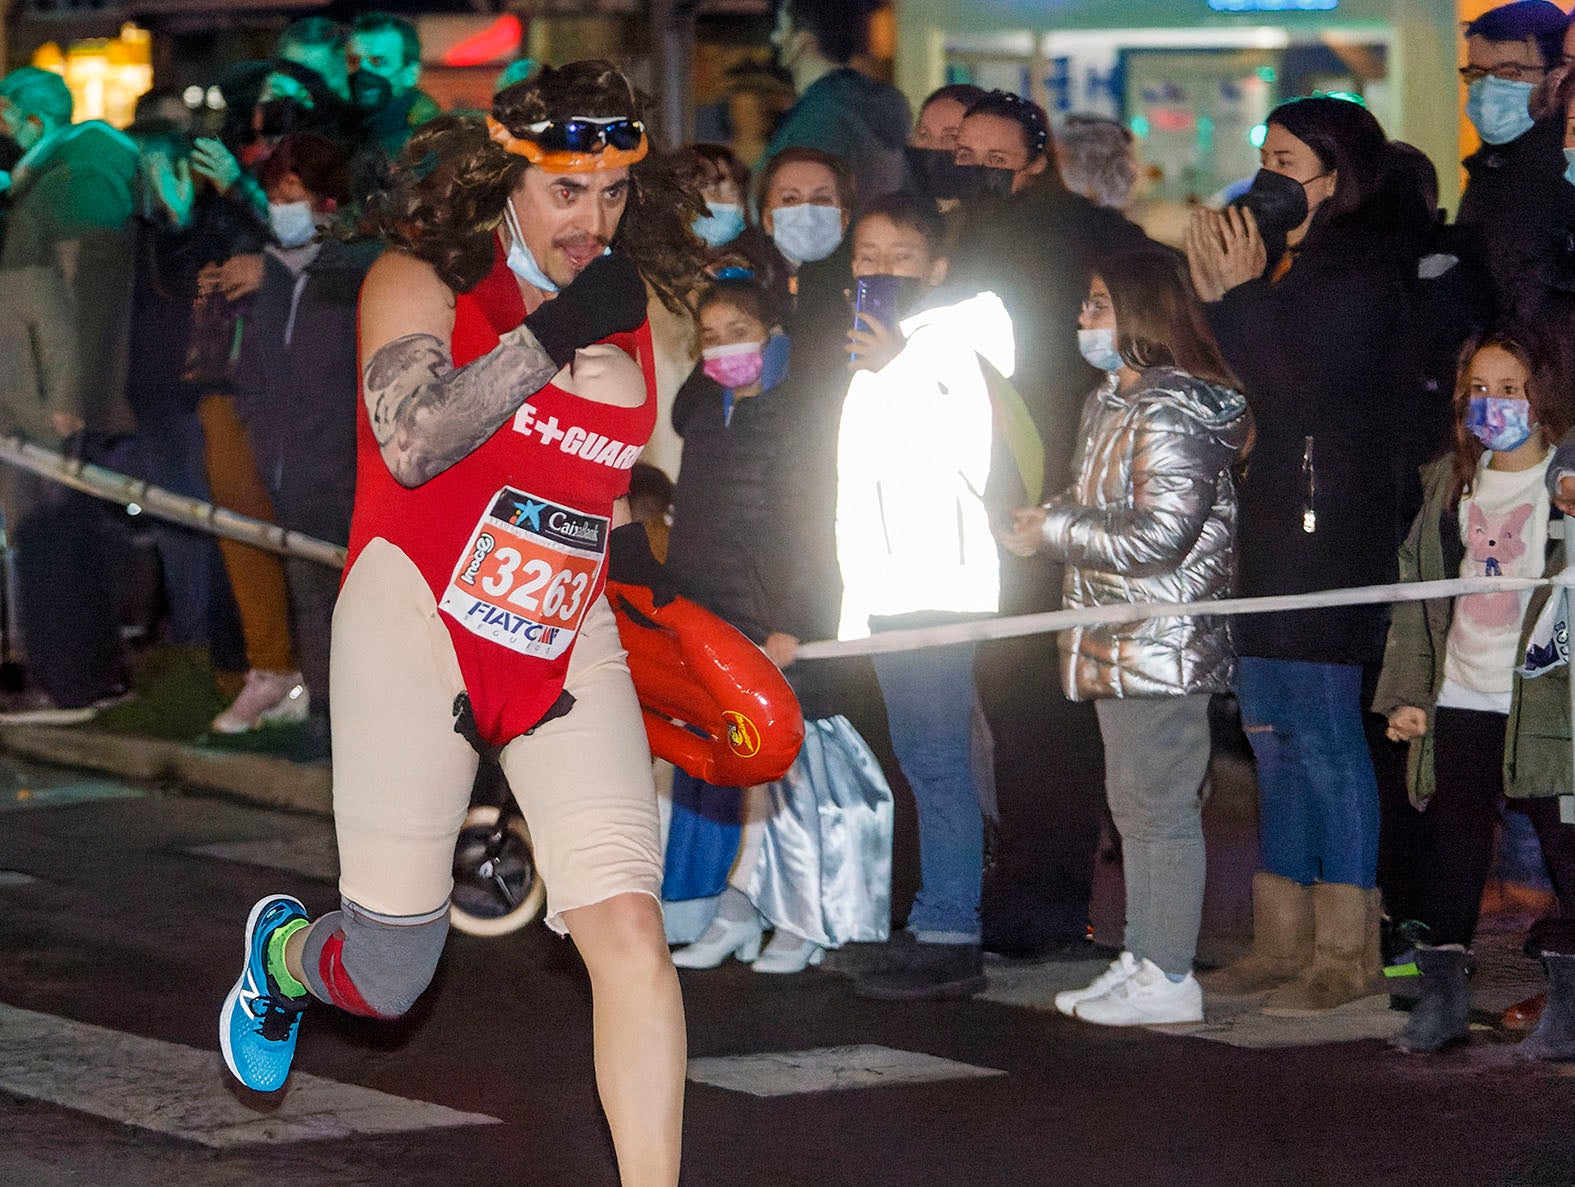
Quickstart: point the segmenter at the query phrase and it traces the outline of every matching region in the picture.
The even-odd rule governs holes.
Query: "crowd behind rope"
[[[984,987],[983,953],[1111,962],[1089,986],[1056,997],[1061,1012],[1104,1026],[1199,1021],[1210,998],[1256,996],[1267,1014],[1311,1015],[1387,989],[1415,999],[1396,1046],[1430,1052],[1467,1037],[1471,945],[1505,798],[1532,823],[1559,906],[1526,939],[1551,985],[1523,1054],[1575,1058],[1575,833],[1556,806],[1572,789],[1567,668],[1531,680],[1519,669],[1546,591],[1243,617],[1198,616],[878,656],[861,695],[859,672],[794,657],[800,642],[1064,607],[1282,594],[1457,576],[1544,576],[1564,567],[1562,512],[1575,512],[1575,333],[1575,27],[1547,0],[1516,0],[1465,26],[1466,115],[1481,136],[1455,222],[1438,212],[1438,168],[1347,96],[1289,99],[1268,116],[1259,172],[1227,204],[1195,206],[1182,241],[1162,245],[1128,217],[1143,172],[1132,137],[1115,121],[1075,115],[1057,129],[1029,98],[960,84],[936,90],[913,117],[899,92],[849,67],[863,47],[851,4],[784,0],[772,41],[797,97],[756,161],[709,142],[670,154],[668,206],[692,211],[687,242],[646,244],[662,421],[632,479],[631,507],[674,588],[738,628],[784,670],[805,711],[805,750],[782,781],[740,790],[674,777],[663,897],[681,968],[747,959],[759,973],[796,973],[833,952],[861,995],[886,999],[965,997]],[[488,132],[481,113],[442,113],[420,87],[420,46],[406,21],[374,13],[345,28],[319,17],[289,25],[270,59],[226,72],[222,120],[198,124],[176,94],[149,92],[126,131],[73,117],[64,81],[30,66],[0,78],[0,430],[342,546],[355,500],[357,292],[381,252],[402,249],[400,207]],[[339,579],[320,566],[158,525],[164,643],[205,651],[234,699],[211,723],[220,734],[299,722],[300,758],[329,754],[329,634]],[[76,723],[133,694],[117,605],[126,521],[87,496],[8,468],[0,486],[14,577],[2,721]],[[1252,876],[1253,946],[1236,964],[1194,973],[1205,871],[1200,799],[1214,741],[1235,724],[1237,709],[1257,770],[1261,868]],[[847,708],[876,687],[917,814],[921,886],[903,927],[891,930],[892,789]],[[1120,846],[1125,932],[1088,938],[1095,854]],[[520,234],[457,240],[438,275],[464,292]],[[541,67],[519,62],[498,78],[497,113]],[[636,215],[611,246],[650,233]]]

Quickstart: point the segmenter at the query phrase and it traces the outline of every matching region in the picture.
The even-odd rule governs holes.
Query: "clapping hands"
[[[1185,243],[1193,283],[1201,300],[1208,302],[1220,301],[1226,293],[1244,283],[1262,276],[1268,264],[1267,250],[1252,211],[1239,207],[1229,207],[1222,212],[1201,208],[1193,212]]]

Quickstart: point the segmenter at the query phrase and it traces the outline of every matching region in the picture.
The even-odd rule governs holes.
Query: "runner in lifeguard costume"
[[[487,121],[444,116],[413,136],[379,213],[391,249],[369,273],[360,306],[363,411],[350,559],[334,622],[331,695],[335,814],[341,862],[341,908],[312,921],[295,899],[274,895],[257,903],[247,927],[246,964],[220,1019],[227,1065],[248,1087],[271,1091],[285,1083],[301,1011],[313,998],[368,1017],[398,1018],[429,984],[447,932],[452,860],[480,749],[495,750],[524,813],[548,893],[548,926],[573,938],[591,976],[597,1081],[624,1184],[677,1182],[686,1042],[682,1006],[659,915],[658,817],[642,717],[603,588],[615,506],[657,414],[645,284],[671,302],[688,286],[689,220],[704,207],[655,161],[629,84],[607,63],[581,61],[500,92]]]

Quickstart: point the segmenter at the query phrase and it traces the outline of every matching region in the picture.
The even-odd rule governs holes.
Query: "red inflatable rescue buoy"
[[[798,700],[781,673],[758,646],[718,617],[680,596],[658,608],[647,586],[609,582],[607,589],[642,710],[652,754],[670,761],[692,776],[714,785],[744,787],[775,781],[785,774],[797,757],[804,738],[804,724]]]

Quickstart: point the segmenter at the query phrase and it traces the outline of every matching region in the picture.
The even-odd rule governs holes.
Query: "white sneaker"
[[[217,733],[230,735],[248,732],[257,728],[269,713],[279,710],[290,702],[292,691],[301,685],[299,673],[283,672],[253,669],[247,672],[243,688],[233,703],[212,722],[211,729]],[[304,700],[304,689],[299,699]]]
[[[1138,962],[1130,952],[1122,951],[1093,982],[1082,988],[1063,991],[1056,994],[1054,1000],[1055,1010],[1067,1016],[1074,1016],[1078,1004],[1104,995],[1132,976],[1138,968]]]
[[[1101,996],[1078,1003],[1073,1014],[1078,1019],[1106,1026],[1140,1026],[1203,1022],[1203,997],[1201,987],[1190,971],[1182,982],[1172,982],[1158,966],[1146,959],[1141,960],[1132,975]]]

